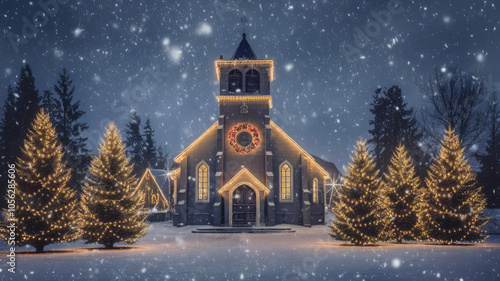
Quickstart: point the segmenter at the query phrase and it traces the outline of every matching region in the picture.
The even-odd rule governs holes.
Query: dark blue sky
[[[84,119],[90,126],[90,146],[94,149],[106,123],[113,119],[122,131],[131,110],[137,110],[144,120],[149,117],[156,132],[157,143],[166,143],[171,156],[177,154],[215,121],[218,115],[218,104],[214,96],[219,92],[213,62],[221,55],[229,59],[241,39],[242,27],[240,17],[244,15],[248,19],[247,38],[259,59],[274,59],[276,80],[271,84],[274,107],[270,117],[309,152],[334,162],[340,169],[347,164],[355,141],[361,137],[368,138],[371,97],[376,88],[399,85],[411,105],[417,107],[425,100],[416,83],[419,78],[428,76],[434,67],[457,65],[480,76],[489,76],[491,82],[500,82],[500,11],[494,1],[401,1],[401,10],[391,13],[387,26],[381,26],[371,12],[386,10],[391,1],[262,1],[230,0],[204,1],[85,1],[67,0],[45,18],[38,12],[44,9],[35,1],[7,0],[0,3],[0,22],[3,32],[0,48],[0,100],[3,104],[7,86],[16,82],[20,68],[26,63],[31,64],[39,90],[51,89],[57,78],[57,73],[65,66],[70,72],[83,110],[87,111]],[[22,36],[25,21],[33,22],[33,16],[38,16],[38,23],[47,22],[35,31],[24,28],[28,38],[15,49],[8,38],[15,34]],[[347,60],[340,46],[344,44],[361,47]],[[367,42],[354,42],[358,29],[364,31]]]

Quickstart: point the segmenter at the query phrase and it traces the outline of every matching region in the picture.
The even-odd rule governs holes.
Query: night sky
[[[0,101],[2,105],[7,93],[7,86],[16,82],[21,67],[28,62],[31,66],[40,92],[51,89],[63,67],[68,69],[76,87],[76,98],[81,100],[81,108],[87,112],[83,119],[89,124],[89,145],[96,154],[96,146],[108,121],[113,120],[123,132],[131,110],[136,110],[144,121],[149,117],[156,132],[157,144],[166,144],[172,158],[217,120],[218,114],[218,85],[213,62],[222,55],[229,60],[240,41],[243,28],[240,18],[244,16],[249,20],[246,29],[248,41],[259,59],[274,59],[276,80],[271,85],[274,106],[270,118],[308,151],[336,164],[340,169],[349,162],[349,157],[357,138],[369,138],[370,102],[377,87],[399,85],[411,106],[420,107],[426,99],[417,87],[417,80],[430,74],[435,66],[445,71],[448,66],[457,65],[480,76],[485,76],[490,85],[500,85],[500,11],[494,1],[402,1],[399,9],[391,13],[387,26],[379,25],[372,13],[386,10],[391,1],[255,1],[240,0],[200,1],[92,1],[60,0],[59,9],[46,16],[46,23],[35,32],[25,27],[29,37],[15,49],[8,38],[14,34],[22,36],[26,20],[33,24],[33,16],[38,14],[38,22],[43,24],[42,8],[37,1],[5,0],[0,3],[0,21],[3,32],[0,47]],[[347,59],[340,46],[344,43],[354,47],[356,43],[362,47]],[[369,42],[355,42],[354,36],[368,24]]]

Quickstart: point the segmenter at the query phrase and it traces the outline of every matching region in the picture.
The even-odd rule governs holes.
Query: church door
[[[253,189],[246,185],[242,185],[235,190],[233,194],[233,218],[232,226],[250,226],[255,224],[256,216],[256,195]]]

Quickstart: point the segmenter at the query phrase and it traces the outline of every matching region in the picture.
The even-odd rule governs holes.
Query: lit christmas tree
[[[414,165],[404,145],[400,144],[396,149],[391,159],[391,163],[388,168],[388,174],[385,175],[385,182],[388,189],[387,197],[389,201],[389,209],[391,220],[389,227],[391,234],[391,238],[395,239],[400,244],[403,239],[408,240],[416,240],[420,239],[421,227],[419,216],[420,212],[420,180],[416,174]]]
[[[43,252],[46,245],[61,242],[72,241],[78,238],[77,223],[77,201],[73,189],[67,186],[70,176],[70,169],[66,168],[66,163],[62,162],[63,152],[54,128],[50,121],[50,117],[42,109],[36,116],[32,124],[32,129],[29,131],[16,166],[16,208],[13,219],[18,219],[16,226],[16,246],[31,245],[39,252]],[[4,233],[3,240],[7,238]],[[10,214],[6,209],[5,214]]]
[[[387,236],[385,229],[388,223],[387,200],[385,196],[386,191],[384,184],[378,175],[379,173],[375,166],[374,160],[369,153],[365,141],[360,140],[357,144],[357,149],[349,167],[344,178],[344,183],[339,190],[338,200],[335,204],[332,210],[335,216],[333,223],[333,237],[343,241],[348,241],[357,245],[364,245],[385,240]]]
[[[146,226],[144,222],[146,216],[140,213],[144,203],[144,195],[137,187],[137,181],[132,172],[133,168],[125,154],[125,147],[115,125],[111,123],[105,134],[105,139],[99,148],[99,156],[94,156],[89,171],[89,175],[84,184],[81,198],[82,238],[87,243],[98,243],[103,245],[107,248],[112,248],[115,243],[124,241],[130,244],[135,242],[145,234]]]
[[[439,155],[431,166],[428,176],[425,181],[426,187],[424,197],[423,217],[425,225],[425,236],[431,240],[446,244],[453,244],[464,241],[482,241],[486,238],[485,232],[480,229],[488,220],[482,216],[486,201],[481,191],[476,182],[475,176],[463,155],[465,149],[461,144],[457,136],[450,127],[445,133],[444,139]]]

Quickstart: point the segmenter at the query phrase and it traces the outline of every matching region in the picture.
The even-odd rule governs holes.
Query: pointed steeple
[[[242,39],[238,47],[232,57],[231,60],[257,60],[257,58],[251,47],[246,39],[246,33],[242,33]]]

